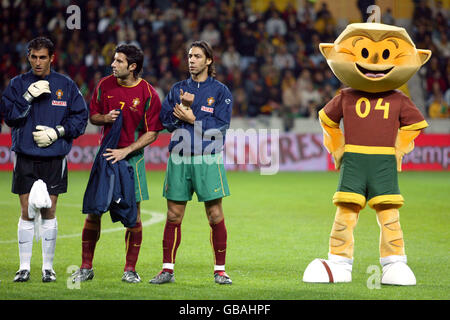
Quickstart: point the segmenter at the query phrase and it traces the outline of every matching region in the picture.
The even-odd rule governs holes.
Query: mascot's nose
[[[378,62],[379,58],[379,57],[378,53],[375,53],[371,60],[372,63],[376,64]]]

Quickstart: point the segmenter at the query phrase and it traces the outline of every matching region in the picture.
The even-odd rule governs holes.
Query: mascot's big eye
[[[369,55],[369,53],[367,49],[365,48],[363,48],[361,52],[361,53],[363,57],[363,58],[367,58]]]
[[[390,53],[388,49],[385,49],[382,54],[383,59],[388,59],[390,54]]]

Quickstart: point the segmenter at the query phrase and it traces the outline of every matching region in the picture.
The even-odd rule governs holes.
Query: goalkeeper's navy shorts
[[[34,182],[39,179],[43,180],[47,184],[47,189],[50,195],[56,195],[67,192],[67,161],[65,156],[53,157],[40,157],[25,155],[20,153],[16,153],[16,157],[13,174],[12,185],[12,193],[21,195],[29,193]]]

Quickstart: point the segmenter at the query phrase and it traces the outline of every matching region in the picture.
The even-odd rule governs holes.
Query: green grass
[[[121,282],[125,257],[124,230],[102,233],[96,249],[94,263],[95,277],[92,281],[81,284],[80,289],[69,289],[67,283],[68,269],[81,263],[81,232],[85,217],[81,212],[82,199],[89,172],[69,172],[69,193],[60,196],[57,213],[59,230],[54,266],[58,278],[56,283],[43,284],[40,279],[41,259],[41,244],[34,243],[31,276],[29,283],[14,283],[12,279],[18,268],[17,229],[20,208],[17,196],[10,193],[11,172],[0,172],[0,185],[2,222],[0,226],[0,299],[166,299],[221,300],[386,299],[450,299],[449,257],[450,224],[449,213],[450,172],[402,172],[399,177],[400,188],[406,201],[400,212],[409,264],[416,275],[417,285],[413,287],[382,286],[378,289],[371,289],[366,285],[371,274],[366,271],[372,265],[379,267],[378,241],[379,231],[374,212],[368,207],[363,210],[355,232],[355,258],[352,284],[306,284],[301,281],[306,266],[315,258],[326,258],[328,250],[328,238],[334,218],[335,208],[331,201],[338,179],[337,172],[282,173],[272,176],[262,176],[257,173],[227,172],[232,195],[223,201],[228,233],[227,273],[233,278],[233,286],[219,286],[214,284],[212,275],[213,257],[209,241],[209,228],[202,205],[195,200],[189,203],[182,227],[182,241],[178,251],[175,270],[176,283],[159,286],[149,285],[147,281],[160,271],[162,259],[162,236],[167,205],[161,195],[164,172],[148,172],[150,200],[143,203],[143,221],[149,220],[152,212],[158,212],[153,217],[160,218],[159,222],[144,227],[143,242],[137,268],[144,282],[132,285]],[[119,223],[112,224],[107,213],[102,220],[102,231],[123,226]]]

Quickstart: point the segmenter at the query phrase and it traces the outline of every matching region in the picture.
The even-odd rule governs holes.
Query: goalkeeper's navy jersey
[[[172,152],[173,148],[177,146],[177,153],[181,155],[195,155],[219,153],[222,149],[224,144],[226,131],[229,127],[231,118],[233,101],[231,93],[226,85],[209,76],[204,82],[196,82],[191,78],[175,83],[163,102],[160,115],[160,119],[166,129],[171,132],[175,131],[172,135],[171,141],[169,145],[169,152]],[[180,120],[173,115],[173,110],[176,103],[180,103],[180,89],[195,95],[194,101],[191,107],[197,123],[193,125]],[[215,143],[211,145],[214,139]],[[183,141],[181,145],[178,144]]]
[[[71,79],[66,76],[51,70],[50,74],[42,78],[38,77],[31,71],[17,76],[12,79],[2,95],[1,104],[1,113],[7,125],[12,128],[12,150],[16,152],[32,156],[48,157],[59,156],[63,156],[69,153],[73,140],[84,133],[87,124],[88,116],[88,110],[85,102],[77,86]],[[36,130],[36,125],[42,125],[54,128],[58,125],[64,126],[65,135],[46,148],[42,148],[38,147],[33,138],[32,132]],[[29,86],[39,80],[47,80],[50,85],[51,94],[43,93],[29,104],[23,97]]]

